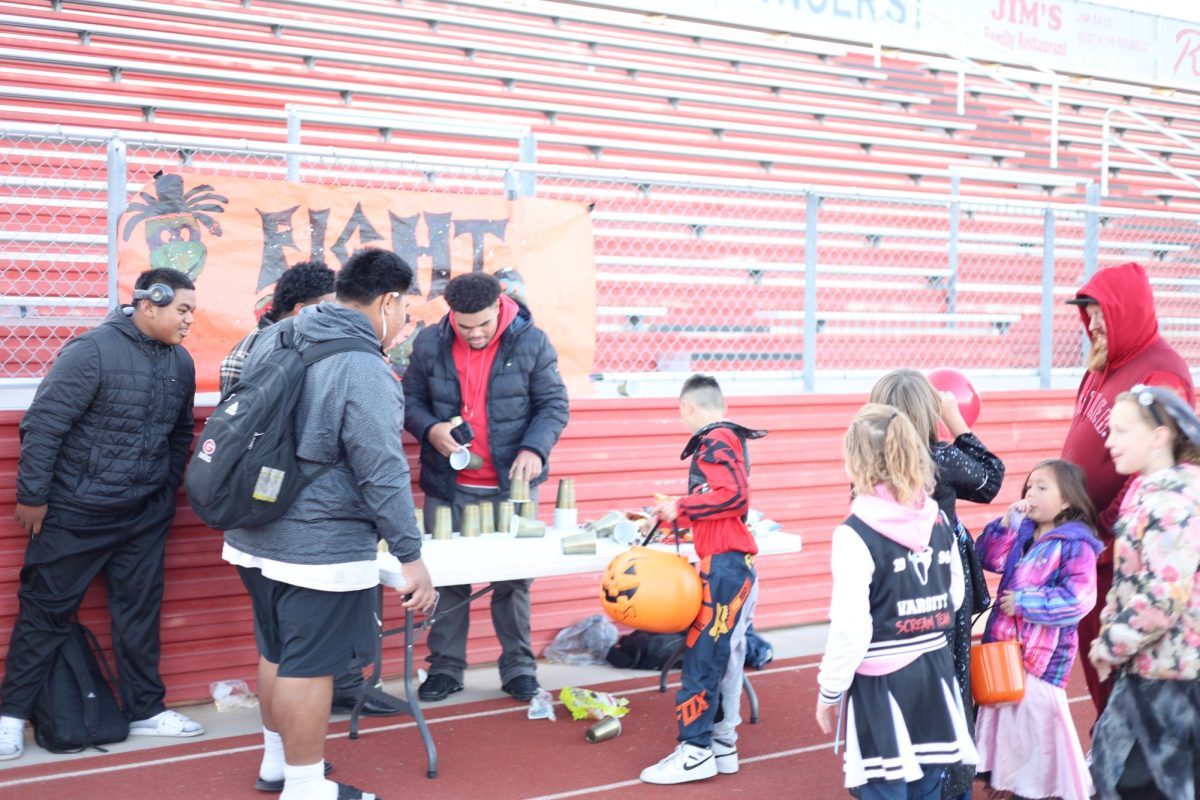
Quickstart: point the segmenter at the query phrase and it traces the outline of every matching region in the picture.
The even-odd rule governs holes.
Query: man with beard
[[[1105,444],[1111,410],[1116,396],[1138,384],[1154,385],[1172,389],[1194,407],[1193,381],[1183,358],[1159,334],[1151,286],[1143,268],[1137,263],[1129,263],[1099,271],[1067,302],[1078,307],[1091,343],[1085,373],[1077,394],[1074,414],[1062,449],[1062,457],[1082,467],[1087,475],[1088,490],[1099,515],[1099,536],[1106,547],[1097,560],[1097,604],[1078,624],[1080,653],[1087,653],[1099,631],[1099,615],[1113,580],[1112,526],[1116,520],[1129,479],[1117,473]],[[1098,714],[1105,709],[1112,682],[1100,680],[1089,659],[1080,658],[1088,688]]]

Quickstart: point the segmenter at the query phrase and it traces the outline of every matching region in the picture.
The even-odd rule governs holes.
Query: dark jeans
[[[1113,583],[1113,565],[1110,563],[1097,565],[1097,603],[1079,622],[1077,627],[1080,654],[1088,654],[1092,641],[1099,636],[1100,624],[1100,614],[1103,609],[1104,600]],[[1088,690],[1097,713],[1097,718],[1103,713],[1113,689],[1113,677],[1101,682],[1095,667],[1087,657],[1081,657],[1077,659],[1083,671]]]
[[[165,689],[159,672],[160,646],[160,615],[164,582],[164,549],[175,508],[175,495],[164,490],[154,494],[136,509],[113,514],[84,514],[50,506],[40,533],[28,540],[18,593],[19,609],[13,628],[0,695],[4,696],[0,713],[27,720],[57,650],[67,635],[69,622],[78,609],[92,580],[103,571],[107,582],[113,646],[123,703],[132,720],[146,719],[164,710]]]
[[[895,782],[879,783],[869,783],[861,786],[860,800],[939,800],[941,795],[941,786],[944,774],[944,768],[932,767],[926,770],[921,779],[908,783]]]
[[[491,615],[494,629],[502,648],[498,664],[502,683],[507,683],[519,675],[536,675],[536,662],[531,643],[531,613],[530,590],[532,580],[495,581],[491,597]],[[467,663],[466,657],[470,609],[465,600],[471,593],[471,585],[438,586],[441,598],[436,621],[429,630],[427,640],[430,653],[427,657],[430,674],[444,674],[461,683]],[[432,533],[437,507],[451,506],[454,530],[460,530],[463,507],[468,504],[489,501],[495,505],[507,498],[497,489],[458,487],[452,501],[426,495],[423,515],[427,532]],[[531,490],[532,502],[537,503],[537,488]]]

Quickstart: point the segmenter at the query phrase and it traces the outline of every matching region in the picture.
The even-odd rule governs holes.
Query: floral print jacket
[[[1156,680],[1196,680],[1200,675],[1200,495],[1200,465],[1182,464],[1136,479],[1125,496],[1116,530],[1114,581],[1101,616],[1101,631],[1092,651],[1096,657],[1115,665],[1126,665],[1135,675]]]

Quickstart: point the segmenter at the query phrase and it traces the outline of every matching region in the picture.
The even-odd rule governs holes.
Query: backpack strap
[[[93,632],[80,623],[76,622],[83,634],[88,644],[92,649],[97,662],[100,667],[104,677],[113,687],[118,687],[118,681],[116,676],[102,650],[97,638]]]
[[[300,354],[306,367],[338,353],[355,351],[371,353],[375,355],[383,355],[380,346],[371,344],[361,338],[345,337],[312,344]]]
[[[379,344],[372,344],[360,338],[354,337],[344,337],[321,342],[313,343],[300,354],[306,368],[319,361],[339,353],[358,351],[380,355],[384,354]],[[290,317],[277,323],[280,327],[279,343],[281,347],[292,348],[295,344],[294,325],[295,317]]]

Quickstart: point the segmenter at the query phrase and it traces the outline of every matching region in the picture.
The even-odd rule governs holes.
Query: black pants
[[[159,672],[160,644],[160,615],[164,582],[164,547],[175,509],[175,496],[163,489],[134,510],[105,515],[83,514],[50,506],[40,534],[30,537],[20,578],[19,607],[10,642],[4,679],[0,687],[0,714],[28,719],[51,664],[52,658],[67,634],[69,621],[77,611],[92,580],[103,570],[107,583],[112,635],[123,705],[132,720],[146,719],[164,710],[165,689]]]

